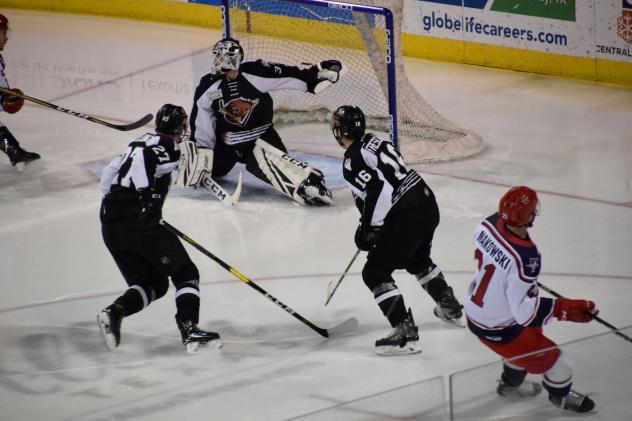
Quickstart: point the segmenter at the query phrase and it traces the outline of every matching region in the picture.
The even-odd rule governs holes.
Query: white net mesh
[[[366,113],[368,129],[389,132],[388,96],[393,94],[397,98],[398,118],[398,139],[400,150],[408,163],[417,163],[457,159],[470,156],[482,150],[483,144],[478,135],[460,128],[439,114],[425,101],[408,80],[405,73],[400,45],[402,0],[364,1],[359,3],[390,8],[394,16],[396,79],[397,85],[396,92],[388,92],[385,58],[386,33],[384,16],[376,14],[352,12],[342,9],[325,7],[288,0],[230,0],[230,35],[240,40],[245,52],[245,60],[263,59],[268,61],[294,65],[311,64],[327,59],[337,59],[343,63],[343,75],[336,84],[315,95],[293,91],[273,92],[276,122],[329,121],[330,114],[339,106],[347,104],[359,106]]]

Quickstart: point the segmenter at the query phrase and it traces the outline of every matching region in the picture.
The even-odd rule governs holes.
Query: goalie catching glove
[[[342,64],[339,60],[329,59],[331,60],[326,60],[314,65],[309,69],[310,75],[310,80],[308,83],[308,92],[316,94],[332,84],[338,82],[342,68]]]
[[[213,149],[198,148],[195,142],[190,140],[184,140],[179,145],[181,153],[179,162],[178,175],[176,182],[177,187],[198,187],[205,176],[211,174],[213,162]]]

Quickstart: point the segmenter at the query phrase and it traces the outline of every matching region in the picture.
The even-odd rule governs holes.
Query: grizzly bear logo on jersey
[[[254,107],[259,103],[259,99],[252,100],[244,98],[237,98],[225,103],[221,99],[219,105],[220,106],[219,111],[229,123],[244,127],[246,125]]]

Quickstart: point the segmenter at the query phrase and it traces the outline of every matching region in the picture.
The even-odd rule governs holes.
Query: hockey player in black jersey
[[[145,134],[129,144],[125,153],[114,158],[104,170],[101,180],[101,187],[104,193],[100,213],[103,239],[129,287],[126,291],[98,314],[97,319],[108,349],[113,350],[119,346],[122,319],[138,312],[167,293],[170,278],[176,289],[175,298],[177,312],[175,316],[187,353],[195,352],[200,345],[211,347],[221,347],[218,333],[202,331],[198,326],[200,299],[198,270],[177,237],[161,225],[162,207],[170,186],[172,171],[177,167],[180,156],[179,144],[187,129],[187,113],[182,107],[165,103],[156,115],[156,134]]]
[[[287,154],[287,150],[273,124],[273,101],[269,92],[280,90],[292,90],[314,93],[325,85],[337,82],[342,65],[337,60],[326,60],[308,68],[302,68],[260,60],[243,62],[244,52],[238,41],[230,38],[220,40],[214,45],[211,56],[213,61],[210,73],[202,77],[196,90],[190,119],[191,131],[191,140],[195,142],[195,147],[188,143],[182,149],[188,156],[182,157],[188,168],[182,168],[177,181],[178,186],[197,186],[206,173],[218,178],[227,174],[237,162],[244,163],[249,172],[299,203],[309,205],[328,205],[333,203],[331,193],[325,184],[323,172]]]
[[[338,108],[332,116],[331,125],[334,137],[344,149],[343,175],[352,192],[357,207],[361,214],[359,225],[355,233],[355,242],[358,248],[368,252],[367,260],[362,271],[363,280],[372,293],[378,305],[394,329],[389,335],[376,341],[376,352],[381,355],[407,354],[420,352],[418,329],[414,322],[411,310],[406,308],[402,294],[392,278],[393,270],[404,269],[415,276],[423,288],[438,303],[433,312],[438,318],[458,325],[462,316],[462,305],[458,302],[440,270],[430,257],[433,236],[439,221],[439,211],[433,192],[416,171],[407,168],[401,155],[392,143],[380,139],[371,133],[365,133],[365,116],[360,108],[346,105]]]

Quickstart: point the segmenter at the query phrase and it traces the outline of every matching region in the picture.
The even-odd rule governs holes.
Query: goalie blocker
[[[205,174],[211,174],[213,159],[213,150],[204,148],[200,149],[197,147],[196,143],[190,140],[187,140],[180,143],[180,152],[181,152],[176,183],[177,187],[195,187],[199,186]]]

